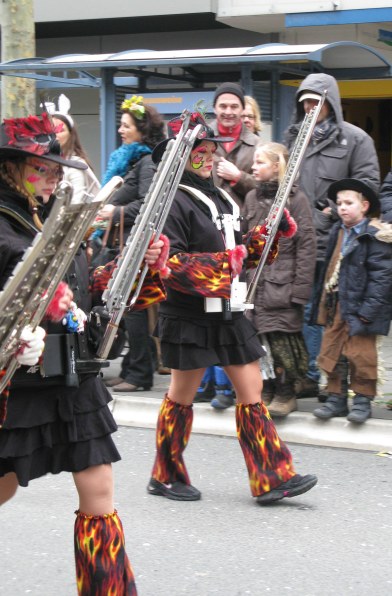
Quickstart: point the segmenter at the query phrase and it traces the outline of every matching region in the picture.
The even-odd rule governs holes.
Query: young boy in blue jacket
[[[379,364],[379,336],[389,334],[392,306],[392,226],[379,220],[380,201],[371,187],[356,179],[343,179],[329,186],[328,197],[336,203],[340,220],[331,231],[322,280],[318,289],[318,312],[313,315],[314,320],[325,327],[318,365],[326,373],[328,397],[325,403],[314,411],[314,415],[320,419],[327,419],[338,416],[347,416],[348,421],[359,424],[365,422],[371,415],[371,402],[377,392],[377,383]],[[354,393],[352,410],[348,413],[347,396],[342,388],[347,385],[341,374],[345,367],[340,366],[342,358],[348,360],[349,376],[349,386]]]

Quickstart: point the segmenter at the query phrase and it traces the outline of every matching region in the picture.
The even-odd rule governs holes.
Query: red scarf
[[[218,123],[218,131],[221,136],[225,137],[229,137],[233,138],[233,141],[225,143],[223,143],[223,147],[228,154],[232,150],[239,139],[242,129],[242,123],[240,122],[236,127],[232,128],[227,128]]]

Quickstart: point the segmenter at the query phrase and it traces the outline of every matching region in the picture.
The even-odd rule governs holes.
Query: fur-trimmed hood
[[[370,233],[374,227],[376,231],[375,231],[374,235],[376,239],[382,242],[388,243],[392,243],[392,224],[383,222],[377,218],[373,218],[369,221],[368,230]]]

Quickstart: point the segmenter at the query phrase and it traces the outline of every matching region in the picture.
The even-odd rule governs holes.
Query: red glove
[[[238,245],[233,249],[229,249],[228,252],[229,264],[231,272],[234,277],[240,274],[242,270],[243,266],[243,261],[247,256],[247,250],[245,245]]]

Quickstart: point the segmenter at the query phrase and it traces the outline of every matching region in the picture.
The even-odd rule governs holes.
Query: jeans
[[[308,370],[305,376],[318,383],[320,380],[321,375],[317,363],[317,359],[320,352],[323,334],[323,330],[322,326],[316,325],[308,325],[315,295],[315,292],[317,284],[321,271],[323,263],[317,260],[312,296],[304,310],[304,317],[303,334],[309,357],[309,361]]]
[[[121,367],[121,377],[128,383],[141,387],[151,387],[153,384],[153,362],[152,341],[149,332],[147,311],[143,310],[127,313],[124,317],[124,321],[128,337],[129,345],[129,350],[123,359]]]

